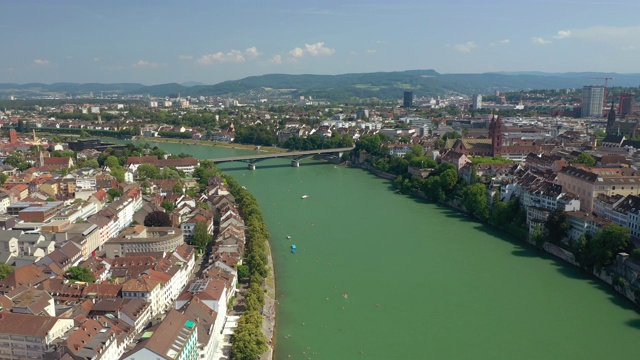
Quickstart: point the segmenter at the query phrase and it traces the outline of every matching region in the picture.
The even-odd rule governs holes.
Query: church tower
[[[617,133],[615,126],[616,115],[615,112],[614,108],[614,104],[612,101],[611,107],[608,114],[607,121],[607,129],[606,131],[608,135],[616,135]]]
[[[490,124],[489,134],[491,138],[492,142],[492,148],[493,156],[500,156],[502,152],[503,140],[502,128],[503,126],[502,120],[500,116],[496,117],[498,118],[493,117]]]

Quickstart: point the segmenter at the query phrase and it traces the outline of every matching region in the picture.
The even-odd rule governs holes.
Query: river
[[[244,164],[234,163],[220,166],[250,190],[258,200],[272,235],[271,242],[276,271],[278,297],[276,359],[581,359],[634,358],[638,352],[636,344],[640,336],[640,317],[632,304],[597,281],[585,276],[578,270],[472,220],[456,211],[394,193],[388,181],[377,178],[364,171],[307,160],[298,168],[290,167],[287,159],[275,159],[258,163],[256,172],[247,170]],[[222,157],[252,153],[244,150],[156,143],[169,152],[185,152],[201,158]],[[290,244],[298,246],[297,255],[290,252]]]

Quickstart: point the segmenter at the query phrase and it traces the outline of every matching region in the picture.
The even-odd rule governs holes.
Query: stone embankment
[[[267,339],[267,343],[269,348],[260,358],[262,360],[270,360],[273,358],[275,343],[276,306],[277,302],[276,297],[276,288],[274,267],[270,245],[268,242],[267,246],[268,264],[267,263],[268,272],[267,276],[264,280],[265,298],[265,303],[263,309],[263,331]]]

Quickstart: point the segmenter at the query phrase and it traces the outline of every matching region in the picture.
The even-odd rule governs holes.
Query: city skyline
[[[217,4],[199,0],[186,3],[159,1],[92,3],[65,1],[55,2],[33,1],[29,2],[9,1],[4,4],[6,18],[0,25],[0,30],[5,34],[3,55],[0,59],[0,83],[59,82],[137,82],[149,85],[162,83],[195,81],[210,84],[270,73],[307,74],[339,74],[353,72],[396,71],[412,69],[433,69],[441,73],[474,73],[504,71],[534,71],[555,72],[584,71],[638,73],[634,61],[640,53],[640,28],[633,16],[640,8],[637,1],[619,0],[614,4],[595,1],[564,0],[519,4],[502,0],[482,4],[469,0],[454,0],[446,4],[433,1],[370,2],[354,1],[342,2],[332,1],[298,3],[286,0],[271,4],[254,0]]]

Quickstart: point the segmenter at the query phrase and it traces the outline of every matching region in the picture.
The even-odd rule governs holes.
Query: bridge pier
[[[291,166],[294,167],[299,167],[300,165],[299,161],[297,160],[292,160],[291,162]]]
[[[249,163],[248,165],[248,169],[251,170],[256,170],[256,165],[252,163]]]

